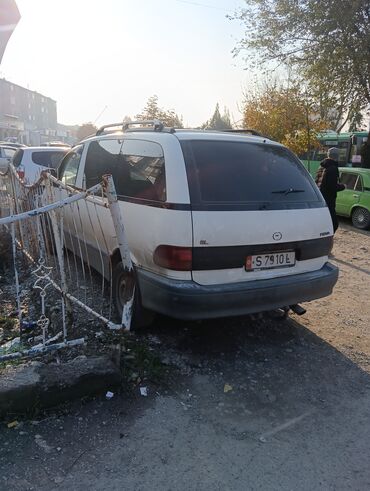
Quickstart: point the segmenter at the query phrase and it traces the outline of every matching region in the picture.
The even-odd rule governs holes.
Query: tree
[[[211,118],[202,125],[202,129],[208,129],[221,130],[232,129],[231,119],[230,118],[230,114],[226,107],[224,108],[224,112],[221,116],[219,105],[217,102],[215,110]]]
[[[354,107],[363,109],[370,104],[370,7],[369,0],[283,0],[248,0],[246,7],[234,17],[242,21],[245,26],[245,36],[236,49],[236,53],[248,49],[248,59],[269,68],[283,65],[293,67],[310,90],[322,98],[324,108],[331,108],[337,115],[337,130],[341,129],[355,112]]]
[[[243,121],[244,127],[256,130],[270,138],[284,144],[297,154],[303,154],[319,144],[316,135],[318,131],[327,129],[327,123],[321,119],[315,101],[300,90],[299,86],[295,84],[285,87],[280,85],[276,82],[266,82],[262,88],[258,88],[245,95]]]
[[[177,115],[173,109],[169,110],[164,110],[158,106],[158,96],[152,95],[148,100],[142,112],[135,116],[136,119],[141,120],[150,120],[157,119],[164,123],[166,126],[178,128],[183,128],[183,123],[181,118]]]
[[[93,123],[89,122],[83,124],[79,126],[78,127],[76,134],[77,139],[80,141],[86,138],[95,134],[97,130],[97,128]]]
[[[363,129],[364,125],[364,114],[362,110],[361,112],[361,108],[354,106],[351,110],[349,117],[350,124],[348,130],[350,132],[360,131]]]

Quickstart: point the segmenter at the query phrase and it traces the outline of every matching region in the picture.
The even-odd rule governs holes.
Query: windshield
[[[322,206],[322,199],[316,187],[307,172],[297,158],[287,149],[280,146],[234,141],[212,141],[197,140],[181,142],[186,162],[192,203],[219,203],[230,204],[243,203],[254,209],[272,208],[277,209],[298,207],[296,208]]]

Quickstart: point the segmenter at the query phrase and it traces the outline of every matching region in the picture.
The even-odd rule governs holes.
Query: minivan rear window
[[[68,150],[63,151],[36,151],[32,152],[32,160],[35,164],[54,169],[56,169],[60,163],[62,159]]]
[[[229,206],[244,204],[246,209],[273,209],[319,207],[325,205],[321,196],[313,181],[303,166],[293,153],[284,147],[269,144],[234,141],[217,141],[194,140],[181,142],[186,164],[192,204],[223,204]]]

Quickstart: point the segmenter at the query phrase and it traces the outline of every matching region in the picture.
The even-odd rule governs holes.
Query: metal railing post
[[[58,227],[58,220],[56,211],[54,210],[49,211],[49,216],[52,228],[55,246],[60,273],[61,282],[62,298],[61,304],[62,308],[63,336],[65,342],[67,335],[67,331],[65,311],[67,309],[67,315],[68,327],[71,328],[73,321],[73,309],[66,295],[68,292],[66,277],[64,260],[63,241],[64,234],[63,229],[63,209],[60,210],[60,230]],[[53,202],[52,195],[52,187],[50,182],[45,178],[45,183],[49,197],[50,202]]]
[[[130,330],[132,317],[132,313],[135,293],[135,283],[133,280],[134,271],[129,248],[126,236],[123,218],[119,204],[115,187],[112,175],[103,175],[103,181],[108,202],[116,234],[123,266],[127,276],[126,286],[129,290],[125,296],[127,299],[123,306],[121,323],[125,330]]]

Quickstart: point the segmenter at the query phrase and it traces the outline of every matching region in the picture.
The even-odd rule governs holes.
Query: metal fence
[[[121,319],[115,321],[112,294],[112,261],[111,257],[112,239],[116,242],[128,279],[132,276],[133,270],[112,176],[105,176],[102,182],[85,191],[80,191],[59,181],[44,171],[37,182],[32,185],[25,185],[11,164],[5,174],[0,173],[0,229],[4,228],[11,237],[14,283],[11,287],[14,294],[14,306],[19,326],[19,338],[16,343],[0,346],[0,361],[38,354],[47,351],[84,344],[85,338],[73,336],[78,322],[86,322],[93,317],[112,329],[130,330],[134,292],[134,282],[126,282],[131,286],[126,296]],[[32,288],[33,306],[25,308],[24,299]],[[50,311],[57,307],[59,314],[57,321],[51,322]],[[113,231],[107,238],[107,229]],[[25,276],[28,281],[21,281]]]

